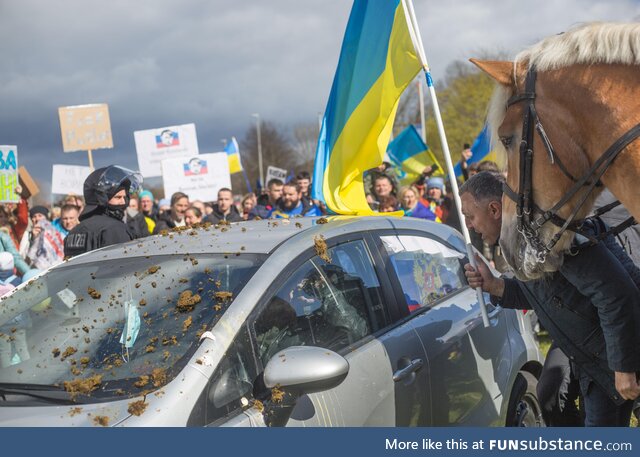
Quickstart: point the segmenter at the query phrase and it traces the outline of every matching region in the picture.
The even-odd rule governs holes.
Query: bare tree
[[[261,121],[261,144],[264,173],[266,174],[267,167],[270,165],[289,170],[293,170],[296,164],[296,154],[289,139],[283,129],[269,121]],[[249,178],[254,184],[259,178],[258,144],[257,137],[257,130],[255,124],[247,129],[244,139],[240,142],[242,162]]]
[[[309,123],[305,124],[299,124],[293,127],[293,134],[294,142],[293,147],[296,153],[296,165],[299,166],[307,163],[315,158],[319,131],[318,125],[313,123]]]

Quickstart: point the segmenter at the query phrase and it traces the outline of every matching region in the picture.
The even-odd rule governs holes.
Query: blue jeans
[[[584,402],[585,416],[585,427],[594,427],[598,426],[605,427],[628,427],[634,403],[633,401],[626,401],[618,406],[600,386],[583,373],[580,373],[580,385]]]

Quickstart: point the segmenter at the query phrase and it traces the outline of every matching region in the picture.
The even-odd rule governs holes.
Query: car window
[[[460,259],[464,258],[464,255],[431,238],[412,235],[401,235],[399,236],[382,236],[381,239],[397,275],[407,304],[411,312],[424,307],[431,307],[435,302],[449,294],[458,290],[466,285]]]
[[[364,242],[360,240],[337,245],[328,251],[330,263],[317,257],[314,261],[324,274],[332,288],[341,300],[337,300],[338,304],[347,303],[353,308],[354,313],[350,318],[347,310],[342,310],[345,319],[349,320],[348,325],[362,325],[368,319],[371,325],[370,331],[374,332],[386,326],[388,322],[384,308],[380,283],[376,274],[368,251]],[[357,320],[356,315],[363,318]],[[359,331],[364,334],[363,330]]]
[[[220,255],[176,255],[103,261],[75,266],[71,264],[52,269],[0,301],[0,382],[63,385],[66,381],[70,387],[86,379],[99,381],[101,387],[91,392],[94,397],[121,395],[139,395],[142,378],[150,386],[158,387],[170,381],[185,365],[204,331],[212,328],[264,260],[261,256],[244,254],[230,258]]]
[[[207,391],[205,414],[205,424],[210,424],[228,415],[234,411],[251,405],[252,389],[257,376],[252,356],[251,345],[246,327],[243,326],[217,367],[209,383]]]
[[[260,314],[254,324],[258,347],[258,355],[264,366],[277,351],[293,345],[312,345],[337,351],[369,335],[385,323],[378,280],[363,242],[357,241],[335,247],[327,251],[329,263],[316,257],[306,262],[294,272],[286,282],[269,300],[266,307]]]

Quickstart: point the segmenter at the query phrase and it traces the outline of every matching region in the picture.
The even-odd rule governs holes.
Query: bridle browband
[[[595,187],[601,186],[600,179],[618,155],[632,142],[640,136],[640,123],[633,127],[612,144],[581,178],[576,178],[569,172],[555,152],[540,121],[535,106],[536,93],[535,88],[537,72],[532,67],[525,77],[525,92],[512,96],[507,102],[507,108],[514,104],[526,101],[527,105],[523,120],[522,137],[519,150],[520,162],[519,193],[516,193],[506,182],[502,185],[504,193],[516,203],[517,229],[534,249],[537,254],[537,260],[543,264],[548,254],[567,230],[579,233],[584,219],[575,219],[578,213]],[[537,206],[533,199],[532,179],[533,173],[533,152],[534,128],[540,137],[549,156],[550,162],[557,165],[560,169],[574,184],[560,200],[551,209],[543,210]],[[546,245],[539,237],[539,231],[548,221],[561,228]],[[585,189],[576,206],[568,217],[564,219],[558,215],[559,210],[584,188]],[[634,218],[629,219],[627,227]]]

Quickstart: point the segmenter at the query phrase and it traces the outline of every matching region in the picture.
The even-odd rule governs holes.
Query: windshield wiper
[[[0,389],[6,389],[15,390],[13,389],[22,390],[26,390],[49,391],[59,391],[63,390],[63,386],[52,384],[42,384],[20,383],[6,383],[0,382]]]
[[[77,394],[73,395],[65,390],[60,386],[51,385],[29,384],[7,383],[0,383],[0,397],[5,401],[9,401],[8,396],[24,396],[50,403],[61,405],[71,405],[85,402],[86,396]]]

